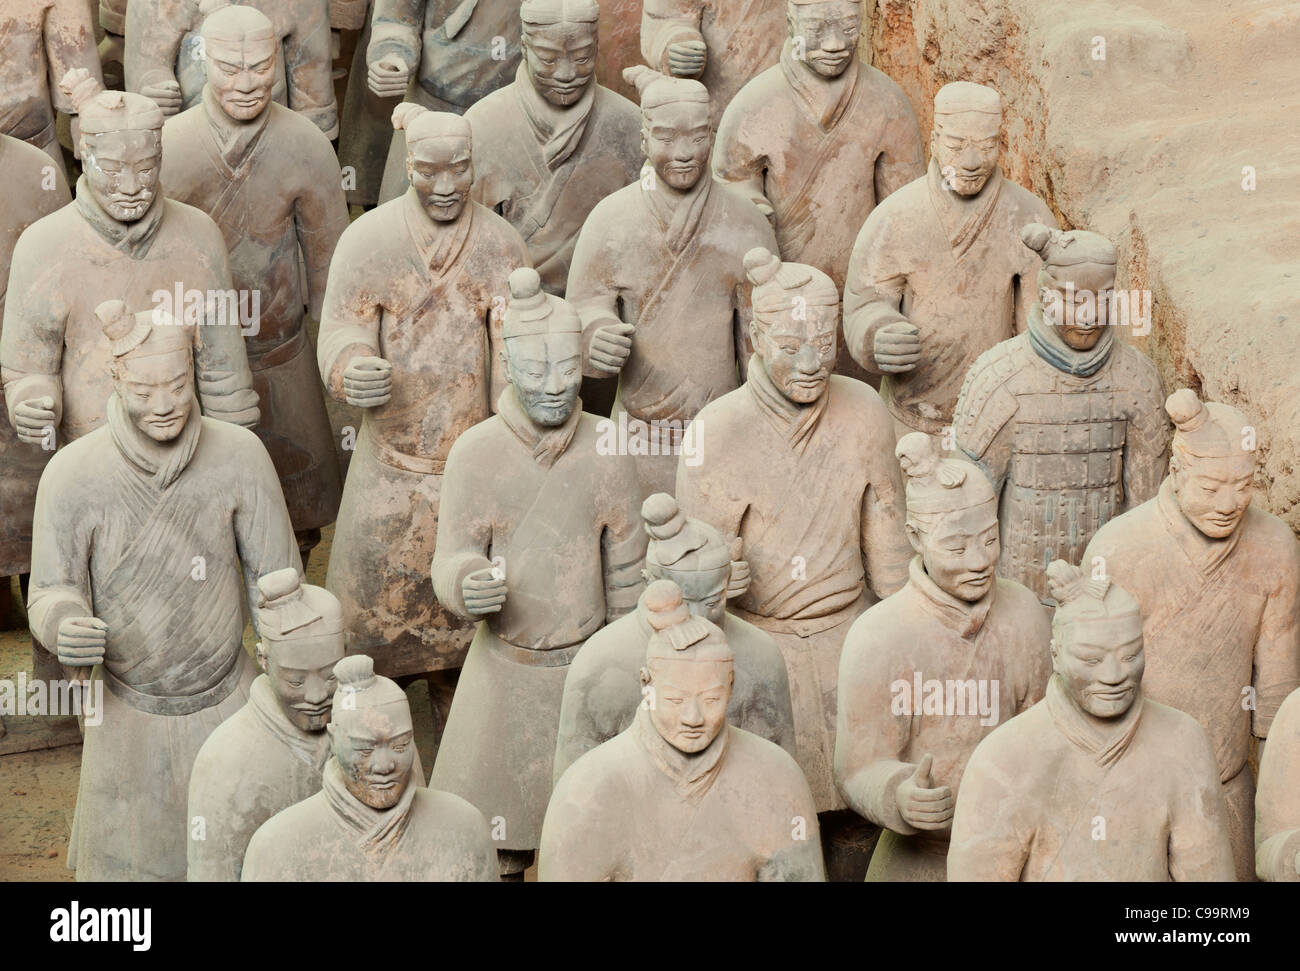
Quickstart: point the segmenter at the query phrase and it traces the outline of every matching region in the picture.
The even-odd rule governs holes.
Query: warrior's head
[[[721,624],[725,615],[733,561],[739,554],[738,541],[730,540],[714,527],[703,520],[685,518],[673,496],[666,493],[656,493],[645,500],[640,511],[649,540],[642,577],[649,583],[664,579],[676,585],[691,615],[705,618],[715,624]]]
[[[836,344],[840,313],[840,295],[832,279],[816,267],[794,263],[785,263],[765,248],[757,247],[745,254],[744,263],[752,289],[753,316],[750,326],[750,334],[757,356],[775,385],[786,398],[797,404],[810,404],[826,393],[836,358]]]
[[[649,640],[640,679],[648,701],[649,717],[659,735],[672,746],[687,755],[704,751],[724,729],[734,676],[734,655],[722,630],[707,619],[692,614],[683,600],[681,588],[667,579],[651,583],[644,595],[650,623],[655,632]]]
[[[461,216],[468,201],[474,178],[471,128],[464,118],[451,113],[430,111],[417,104],[404,102],[397,106],[392,115],[393,128],[406,131],[407,153],[406,167],[410,183],[426,213],[436,222],[453,222]]]
[[[285,716],[298,728],[307,732],[322,732],[329,720],[336,685],[334,667],[344,656],[343,622],[341,605],[335,596],[323,588],[303,583],[297,569],[290,567],[261,576],[258,581],[257,625],[260,637],[256,647],[257,664],[265,672]]]
[[[932,158],[937,165],[945,184],[961,196],[972,197],[980,193],[998,166],[1002,106],[999,92],[989,87],[970,82],[960,81],[947,84],[938,91],[934,100],[934,119],[930,148]]]
[[[536,90],[548,101],[559,108],[568,107],[581,99],[589,85],[594,83],[598,46],[597,33],[599,10],[596,0],[523,0],[520,10],[522,22],[522,45],[525,69]]]
[[[562,426],[571,416],[577,404],[581,385],[581,324],[578,313],[570,303],[543,291],[539,275],[533,268],[519,268],[509,276],[511,296],[504,319],[504,357],[510,380],[524,410],[535,424],[546,427]]]
[[[340,766],[346,787],[355,798],[376,810],[390,809],[397,804],[410,784],[415,754],[412,720],[406,695],[391,679],[374,674],[372,659],[364,654],[342,658],[334,667],[337,689],[334,695],[331,719],[326,728],[330,736],[332,754]]]
[[[1054,670],[1065,692],[1079,710],[1098,718],[1109,719],[1123,715],[1136,699],[1144,668],[1142,620],[1136,599],[1105,577],[1091,577],[1064,560],[1057,560],[1048,566],[1047,576],[1051,592],[1058,604],[1053,618],[1050,648]]]
[[[1115,247],[1107,238],[1096,233],[1080,230],[1063,231],[1043,224],[1034,223],[1023,227],[1020,234],[1023,243],[1042,258],[1042,266],[1038,278],[1039,300],[1043,308],[1044,321],[1055,328],[1063,341],[1074,350],[1085,351],[1094,348],[1105,333],[1116,275],[1117,255]]]
[[[830,79],[840,76],[850,65],[857,54],[863,11],[861,0],[787,0],[787,21],[791,40],[798,45],[808,66],[819,76]]]
[[[164,117],[160,108],[149,98],[129,92],[105,91],[99,81],[81,67],[66,73],[59,86],[69,99],[79,117],[81,154],[86,185],[101,209],[119,223],[136,222],[147,213],[157,197],[162,158],[161,133]]]
[[[1201,401],[1192,389],[1182,389],[1169,396],[1164,406],[1175,426],[1170,466],[1171,484],[1182,512],[1198,531],[1212,539],[1226,539],[1238,528],[1252,500],[1254,474],[1257,460],[1255,430],[1243,413],[1228,405]]]
[[[907,478],[906,495],[906,531],[913,550],[920,555],[926,573],[940,589],[954,597],[971,603],[981,600],[993,588],[1000,551],[997,497],[985,473],[971,463],[939,456],[929,435],[917,432],[902,436],[894,452]]]
[[[133,423],[150,438],[159,443],[172,441],[180,435],[197,403],[195,398],[193,353],[196,336],[194,327],[180,322],[161,309],[131,314],[121,300],[111,300],[97,306],[95,312],[109,343],[112,359],[110,370],[116,392]]]
[[[206,66],[207,83],[223,111],[235,121],[251,121],[266,111],[272,100],[280,46],[272,21],[255,7],[229,4],[228,0],[203,0],[199,8],[206,16],[201,27]]]
[[[684,191],[691,189],[707,172],[713,137],[710,121],[710,100],[707,88],[698,81],[669,77],[642,64],[624,69],[623,78],[638,89],[642,111],[641,149],[660,181],[674,189]]]

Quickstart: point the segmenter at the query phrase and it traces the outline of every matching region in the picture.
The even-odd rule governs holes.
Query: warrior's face
[[[376,810],[390,809],[398,803],[410,782],[415,753],[412,723],[408,706],[401,701],[381,705],[336,712],[327,728],[330,734],[332,753],[339,763],[348,791],[360,801]]]
[[[1176,454],[1171,462],[1172,484],[1181,510],[1198,531],[1211,539],[1225,539],[1237,529],[1251,502],[1256,462],[1253,453],[1243,451],[1240,455],[1220,457],[1200,457]]]
[[[143,217],[153,203],[156,195],[162,158],[160,133],[152,130],[128,130],[82,136],[83,169],[89,189],[100,207],[120,223],[131,223]]]
[[[249,121],[256,118],[266,110],[271,102],[276,75],[278,44],[274,38],[242,39],[213,37],[206,39],[205,47],[208,83],[225,113],[237,121]]]
[[[1115,267],[1084,263],[1066,268],[1053,268],[1052,275],[1058,281],[1056,286],[1040,288],[1039,297],[1043,307],[1044,321],[1056,329],[1063,342],[1074,350],[1087,351],[1096,346],[1109,322],[1109,308],[1113,293],[1115,274]],[[1064,274],[1068,271],[1070,278],[1067,283]]]
[[[828,388],[829,380],[836,358],[836,343],[839,314],[839,307],[803,305],[799,294],[792,294],[792,307],[790,311],[771,316],[762,327],[755,325],[750,328],[756,350],[773,382],[783,395],[797,404],[809,404],[816,401]]]
[[[1054,630],[1050,648],[1055,672],[1062,677],[1066,692],[1081,710],[1096,717],[1107,719],[1122,716],[1135,700],[1145,665],[1140,618],[1132,615],[1126,617],[1078,619]]]
[[[862,19],[862,5],[854,0],[828,0],[824,2],[809,4],[787,4],[787,18],[791,38],[802,39],[807,64],[819,75],[828,79],[836,78],[845,71],[856,55]]]
[[[696,102],[678,102],[659,106],[643,114],[642,149],[658,178],[673,188],[682,191],[691,189],[705,173],[712,147],[712,132],[707,104]]]
[[[581,339],[578,333],[547,333],[509,338],[505,342],[506,361],[510,380],[524,409],[534,423],[547,428],[564,424],[572,414],[578,399],[582,380],[581,365]]]
[[[177,349],[166,353],[138,356],[130,355],[115,360],[112,367],[115,389],[133,423],[148,437],[160,443],[171,441],[180,435],[195,405],[192,354],[188,349]]]
[[[426,213],[436,222],[452,222],[458,219],[464,210],[473,182],[472,156],[470,143],[467,139],[452,137],[422,138],[410,145],[407,163],[409,179]]]
[[[937,164],[944,186],[964,197],[972,197],[979,194],[997,167],[1000,145],[1000,117],[986,113],[966,111],[936,117],[931,139],[931,155]]]
[[[569,107],[581,98],[589,84],[594,83],[597,52],[597,25],[593,23],[562,23],[548,26],[525,25],[522,41],[526,71],[536,90],[548,101],[558,107]]]
[[[337,681],[332,668],[344,657],[342,634],[271,641],[269,651],[264,641],[257,644],[257,659],[266,674],[284,714],[299,729],[306,732],[322,732],[329,720]]]
[[[670,580],[681,588],[683,600],[692,616],[702,617],[719,626],[723,624],[726,611],[727,589],[731,574],[730,563],[717,570],[676,570],[647,561],[646,576],[651,581],[662,579]]]
[[[995,583],[995,571],[1000,553],[999,532],[996,504],[990,501],[979,505],[947,513],[940,518],[931,531],[923,533],[910,523],[906,528],[913,549],[920,554],[926,572],[939,588],[950,595],[971,603],[981,600]]]
[[[731,694],[734,667],[732,662],[683,658],[666,659],[655,657],[643,671],[643,683],[653,688],[649,709],[650,719],[660,736],[676,749],[686,754],[699,753],[708,747],[725,727],[727,708]]]

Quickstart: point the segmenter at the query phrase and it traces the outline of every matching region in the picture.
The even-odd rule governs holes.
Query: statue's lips
[[[1134,690],[1134,686],[1122,686],[1124,687],[1102,690],[1093,690],[1088,693],[1091,697],[1105,701],[1120,701],[1129,696]]]
[[[397,785],[398,780],[392,779],[378,781],[367,779],[366,784],[367,788],[384,791],[390,790]]]

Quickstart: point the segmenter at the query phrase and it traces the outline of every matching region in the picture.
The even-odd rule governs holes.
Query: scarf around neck
[[[839,123],[855,92],[860,72],[860,58],[855,54],[844,71],[835,79],[827,79],[818,74],[805,62],[797,61],[793,55],[793,39],[787,38],[780,55],[780,65],[787,81],[799,99],[808,110],[822,131],[827,133]]]
[[[209,133],[221,158],[235,174],[242,175],[241,169],[251,161],[251,156],[266,128],[273,110],[271,104],[254,119],[244,122],[231,118],[221,106],[210,84],[205,84],[202,92],[201,101]]]
[[[475,204],[467,198],[460,216],[452,223],[440,223],[427,214],[414,187],[409,187],[404,197],[403,212],[405,223],[421,260],[435,278],[440,279],[455,266],[463,251],[473,226]]]
[[[580,399],[576,402],[572,413],[562,426],[550,427],[539,427],[526,412],[513,386],[507,387],[498,400],[498,413],[507,426],[531,453],[533,460],[549,470],[568,448],[575,434],[582,415],[582,403]]]
[[[268,675],[262,674],[256,678],[250,689],[248,704],[262,728],[289,750],[294,757],[318,771],[322,769],[330,753],[328,733],[323,730],[317,733],[305,732],[289,720],[276,696]]]
[[[322,779],[322,792],[341,823],[366,855],[383,857],[391,854],[401,842],[409,823],[410,813],[418,786],[410,779],[401,798],[395,806],[386,810],[377,810],[361,802],[347,789],[342,770],[336,758],[331,756],[326,763]]]
[[[999,169],[995,169],[975,199],[967,199],[944,187],[944,178],[935,159],[931,159],[926,177],[930,196],[937,216],[957,260],[961,260],[971,249],[991,220],[999,200],[1003,177]]]
[[[669,186],[662,185],[656,175],[653,189],[643,190],[641,194],[654,218],[665,235],[666,244],[673,255],[679,255],[698,232],[702,216],[710,196],[713,179],[707,168],[693,187],[685,192],[681,192]],[[648,171],[653,173],[653,168],[647,163],[641,170],[642,179]]]
[[[829,384],[825,392],[814,403],[802,405],[789,400],[774,384],[761,358],[755,353],[749,363],[746,385],[749,389],[762,415],[786,441],[790,448],[800,455],[804,453],[827,407],[832,388]]]
[[[1108,720],[1096,718],[1081,711],[1067,695],[1060,674],[1053,673],[1046,689],[1046,701],[1049,713],[1058,730],[1074,745],[1092,757],[1098,766],[1108,768],[1124,756],[1139,728],[1144,700],[1140,686],[1129,709],[1119,718]]]
[[[1030,309],[1028,316],[1028,338],[1031,346],[1038,356],[1055,368],[1068,374],[1079,377],[1090,377],[1102,368],[1109,358],[1114,346],[1113,331],[1109,326],[1105,327],[1098,343],[1089,351],[1078,351],[1068,346],[1060,336],[1056,328],[1044,321],[1042,303],[1035,303]]]
[[[194,400],[188,418],[179,436],[168,443],[156,442],[137,427],[130,417],[118,394],[114,392],[108,401],[107,422],[112,440],[123,457],[140,471],[152,477],[152,483],[159,492],[167,489],[188,466],[198,445],[202,429],[202,419],[198,402]]]
[[[692,805],[697,805],[709,792],[721,771],[729,745],[731,728],[727,723],[715,738],[702,752],[692,754],[682,753],[662,738],[654,726],[646,708],[639,706],[631,729],[634,738],[657,769],[667,776],[680,796]]]
[[[1172,476],[1165,477],[1157,493],[1156,504],[1171,534],[1191,562],[1204,577],[1210,575],[1234,552],[1245,526],[1244,518],[1227,538],[1217,539],[1206,536],[1183,513],[1174,490]]]
[[[520,107],[534,138],[540,145],[547,168],[555,170],[572,156],[582,139],[591,116],[598,84],[593,76],[579,100],[566,108],[556,107],[537,91],[527,73],[526,64],[521,64],[516,74],[515,88]]]
[[[923,607],[944,625],[965,639],[970,639],[980,632],[994,601],[997,588],[995,580],[986,595],[972,604],[942,590],[925,571],[922,557],[916,554],[909,564],[909,582],[920,598]]]
[[[121,223],[102,208],[90,189],[84,173],[77,181],[75,202],[79,212],[87,222],[109,245],[135,259],[145,258],[160,227],[165,211],[165,199],[159,190],[149,208],[141,218],[133,222]]]

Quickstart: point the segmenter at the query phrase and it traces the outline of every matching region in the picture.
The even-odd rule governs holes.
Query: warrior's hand
[[[13,418],[16,432],[20,440],[26,443],[48,447],[53,440],[53,430],[59,420],[55,408],[55,402],[52,396],[46,396],[20,402],[13,408]]]
[[[594,331],[589,350],[589,361],[593,369],[608,375],[617,375],[625,365],[630,355],[632,347],[632,338],[635,332],[635,326],[627,323],[614,323],[600,326]]]
[[[348,404],[364,408],[375,408],[386,404],[391,400],[392,382],[392,364],[381,357],[369,356],[362,356],[353,359],[345,368],[343,380],[345,399]]]
[[[506,582],[497,567],[488,567],[467,575],[462,583],[462,596],[468,612],[476,616],[486,615],[499,612],[506,599],[507,591]]]
[[[703,41],[687,41],[668,45],[668,62],[670,75],[682,78],[695,78],[702,74],[707,62],[707,47]]]
[[[921,344],[919,336],[919,329],[909,322],[899,321],[880,328],[875,334],[873,352],[878,367],[884,373],[901,373],[913,370],[920,359],[921,353]]]
[[[183,103],[179,82],[173,80],[159,82],[147,84],[141,87],[140,94],[153,100],[163,112],[164,116],[168,116],[178,113],[182,107]]]
[[[950,826],[954,811],[954,800],[951,788],[947,786],[934,786],[931,771],[933,755],[926,753],[910,777],[901,782],[896,791],[896,800],[902,819],[916,830],[931,831],[947,830]]]
[[[93,617],[73,617],[64,619],[58,626],[56,649],[58,660],[64,665],[72,667],[89,667],[101,662],[104,658],[108,628],[104,621]]]
[[[367,79],[368,85],[373,94],[381,98],[391,98],[404,96],[410,83],[411,70],[399,56],[390,54],[369,65]]]
[[[743,543],[740,537],[735,537],[730,544],[731,570],[725,597],[729,600],[743,596],[748,590],[751,580],[751,574],[749,564],[743,557]]]

